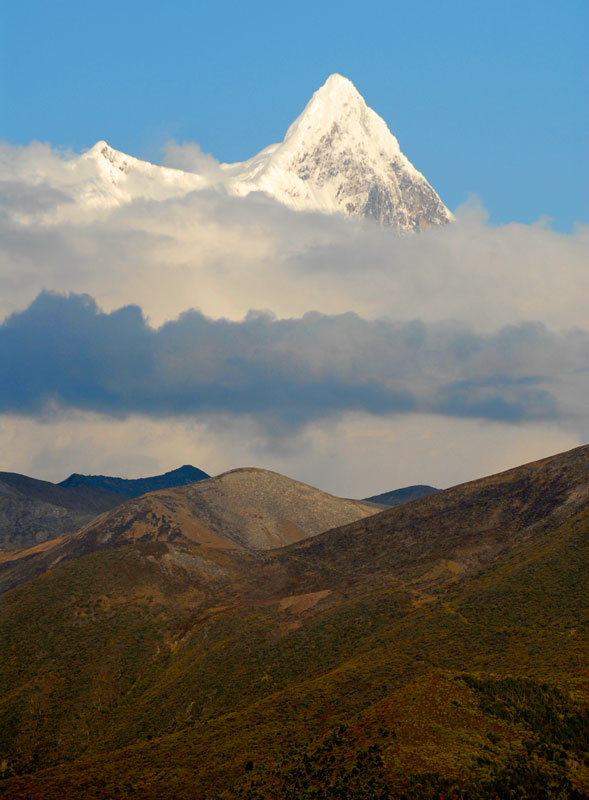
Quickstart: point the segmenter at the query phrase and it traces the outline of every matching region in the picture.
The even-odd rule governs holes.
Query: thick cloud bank
[[[429,322],[452,318],[489,331],[524,321],[541,321],[551,327],[587,324],[586,299],[589,295],[588,229],[581,229],[574,237],[556,233],[541,224],[486,227],[483,210],[474,205],[459,209],[457,223],[402,238],[390,230],[342,217],[291,211],[260,193],[241,198],[227,196],[221,186],[170,197],[165,183],[158,198],[152,185],[132,201],[116,195],[116,205],[99,205],[105,184],[92,175],[89,162],[61,158],[46,146],[36,144],[25,148],[0,147],[0,256],[0,317],[27,306],[42,289],[90,294],[107,311],[135,302],[156,325],[194,306],[209,316],[241,319],[251,309],[270,309],[279,317],[301,316],[310,309],[337,315],[351,310],[366,318],[419,319]],[[133,185],[132,193],[144,191]]]
[[[108,472],[132,477],[162,471],[189,461],[211,472],[255,462],[342,494],[368,495],[413,482],[449,485],[589,440],[588,227],[570,236],[553,232],[546,224],[487,227],[484,210],[474,201],[457,210],[458,222],[405,238],[369,223],[318,214],[293,212],[260,193],[237,199],[225,193],[218,165],[195,146],[170,146],[167,163],[204,173],[209,187],[174,194],[169,185],[158,188],[148,176],[134,178],[105,204],[100,201],[105,187],[91,162],[37,143],[26,147],[0,146],[0,435],[5,468],[58,480],[70,471]]]
[[[361,411],[378,415],[394,413],[425,413],[505,421],[573,419],[585,413],[584,402],[589,390],[589,332],[576,329],[555,334],[539,323],[506,327],[493,334],[481,334],[459,323],[399,323],[365,320],[352,313],[328,317],[314,311],[296,319],[277,319],[267,313],[251,313],[240,322],[209,318],[192,310],[156,329],[149,326],[139,307],[129,306],[105,314],[89,296],[42,294],[22,312],[12,314],[0,327],[0,369],[5,379],[0,390],[0,411],[37,414],[56,406],[119,415],[138,413],[161,416],[213,413],[253,416],[267,425],[293,425],[347,411]]]

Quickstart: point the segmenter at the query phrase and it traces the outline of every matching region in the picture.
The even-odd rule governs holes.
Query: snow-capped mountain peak
[[[115,184],[120,180],[120,173],[126,174],[131,169],[142,163],[140,160],[116,150],[108,145],[106,141],[102,140],[97,143],[80,157],[80,162],[92,165],[101,173]]]
[[[223,165],[233,192],[244,196],[252,191],[263,191],[293,208],[368,217],[407,232],[450,221],[453,217],[422,174],[417,171],[401,151],[397,140],[389,130],[384,120],[369,107],[351,82],[341,75],[333,74],[314,94],[302,113],[289,128],[282,143],[269,146],[248,161]]]
[[[384,148],[389,149],[392,145],[398,155],[400,151],[397,140],[389,131],[384,120],[368,107],[364,100],[350,80],[338,74],[332,74],[320,89],[316,91],[302,113],[288,129],[283,143],[300,144],[317,136],[322,136],[336,125],[344,131],[348,139],[356,139],[361,146],[366,143],[366,139],[373,140]]]
[[[450,221],[452,217],[434,190],[403,154],[397,141],[382,118],[368,106],[351,81],[335,73],[314,94],[298,118],[290,125],[282,142],[267,147],[251,159],[239,163],[215,165],[213,170],[188,171],[155,165],[118,151],[102,139],[81,156],[55,161],[51,175],[51,184],[65,201],[41,213],[45,222],[50,223],[65,219],[81,219],[104,213],[134,201],[161,202],[207,188],[221,189],[232,195],[243,196],[255,191],[263,192],[292,209],[370,218],[404,232],[415,231]],[[34,184],[47,180],[46,176],[33,170],[25,179]]]

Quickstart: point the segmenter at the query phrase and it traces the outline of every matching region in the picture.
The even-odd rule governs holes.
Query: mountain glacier
[[[401,151],[398,143],[382,118],[369,108],[352,83],[341,75],[333,74],[313,96],[302,113],[289,128],[282,143],[270,145],[248,161],[231,164],[220,164],[214,172],[205,174],[151,164],[120,152],[101,140],[84,154],[63,161],[59,176],[53,173],[49,183],[66,197],[69,207],[64,214],[82,216],[125,205],[136,200],[161,201],[209,188],[219,188],[231,195],[245,196],[253,192],[262,192],[293,209],[368,218],[403,232],[412,232],[451,221],[453,217],[423,175],[417,171]],[[39,185],[48,178],[37,170],[24,178],[32,185]],[[59,209],[45,222],[58,221],[63,215]]]

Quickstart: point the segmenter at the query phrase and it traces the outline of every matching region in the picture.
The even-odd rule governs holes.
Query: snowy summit
[[[313,96],[302,113],[289,127],[283,142],[271,145],[249,160],[233,164],[222,164],[208,174],[154,165],[115,150],[102,140],[82,155],[63,161],[60,180],[35,171],[27,177],[33,185],[49,180],[68,201],[43,220],[48,223],[75,216],[81,219],[139,200],[158,202],[211,187],[221,188],[230,194],[244,196],[254,191],[263,192],[292,209],[369,218],[403,232],[411,232],[450,221],[452,216],[434,190],[403,154],[383,119],[368,107],[352,83],[341,75],[333,74]]]
[[[384,120],[369,107],[351,82],[341,75],[333,74],[313,96],[302,113],[289,128],[282,143],[271,145],[246,162],[221,165],[231,179],[232,190],[238,194],[246,194],[254,190],[263,191],[294,209],[324,211],[371,218],[404,231],[417,231],[429,226],[449,222],[453,217],[428,182],[402,153],[397,140],[389,130]]]

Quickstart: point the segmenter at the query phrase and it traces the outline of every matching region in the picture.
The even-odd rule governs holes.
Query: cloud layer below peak
[[[92,207],[71,200],[72,160],[39,143],[23,148],[0,146],[0,425],[5,467],[60,480],[69,471],[106,471],[138,475],[168,469],[190,460],[210,472],[251,463],[275,468],[343,494],[352,494],[356,476],[366,476],[365,495],[415,481],[444,485],[589,440],[589,336],[586,305],[589,294],[588,227],[568,237],[540,224],[487,227],[484,210],[473,201],[458,209],[456,223],[405,238],[369,223],[318,214],[293,212],[259,193],[243,198],[227,196],[222,185],[177,196],[146,196],[108,208]],[[194,146],[174,146],[168,151],[169,162],[218,176],[218,165]],[[202,450],[191,457],[184,442]]]
[[[589,230],[583,227],[573,236],[555,233],[541,224],[486,227],[483,210],[474,202],[457,210],[458,222],[404,238],[373,224],[327,215],[291,211],[260,193],[241,198],[228,196],[220,187],[191,192],[181,197],[143,198],[105,209],[71,200],[72,159],[64,159],[43,144],[24,148],[0,147],[0,317],[29,304],[42,289],[90,294],[108,311],[129,303],[137,303],[155,324],[174,318],[191,306],[210,316],[240,319],[251,309],[270,309],[279,317],[299,316],[312,309],[334,315],[352,310],[366,318],[419,319],[429,322],[453,318],[490,331],[507,324],[539,320],[552,327],[585,326],[589,278],[587,263]],[[172,150],[177,163],[181,155],[202,162],[204,156],[189,145]],[[80,167],[89,192],[97,190],[85,162]]]

